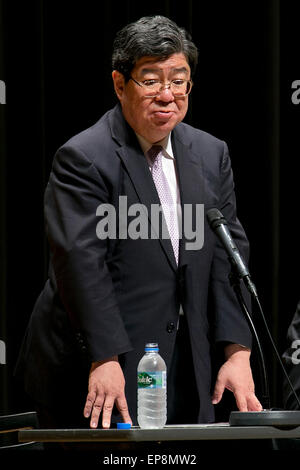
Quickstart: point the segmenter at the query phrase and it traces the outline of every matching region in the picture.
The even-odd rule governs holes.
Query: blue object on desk
[[[129,423],[117,423],[117,429],[129,429],[131,428],[131,424]]]

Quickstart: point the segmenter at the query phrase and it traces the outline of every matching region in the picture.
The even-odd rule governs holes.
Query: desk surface
[[[108,429],[110,430],[98,429],[28,429],[19,431],[19,442],[26,442],[33,441],[38,442],[139,442],[184,441],[211,440],[234,440],[257,439],[291,439],[300,438],[300,426],[292,428],[280,428],[272,426],[231,426],[227,423],[192,425],[168,425],[161,429],[141,429],[135,426],[128,430]]]

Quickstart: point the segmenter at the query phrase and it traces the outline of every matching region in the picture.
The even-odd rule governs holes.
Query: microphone
[[[264,323],[265,328],[279,363],[291,390],[295,397],[300,410],[300,401],[282,362],[279,354],[268,327],[257,293],[256,289],[252,281],[248,270],[233,240],[227,225],[227,221],[218,209],[214,208],[207,211],[207,218],[211,228],[220,240],[229,257],[235,277],[243,280],[248,290],[255,299],[257,305]],[[287,427],[300,425],[300,411],[278,410],[269,409],[259,412],[242,412],[232,411],[230,417],[229,424],[235,426],[250,425],[266,425]],[[237,282],[234,282],[234,287],[237,297],[251,329],[255,337],[259,351],[260,360],[263,380],[264,396],[268,400],[268,387],[266,370],[263,353],[255,327],[243,298]]]
[[[227,226],[227,222],[220,211],[214,208],[207,211],[207,217],[209,224],[211,228],[220,240],[228,255],[233,269],[238,277],[243,280],[247,288],[251,294],[257,297],[257,293],[256,288],[251,279],[250,274],[242,258],[236,245],[233,240],[229,230]]]

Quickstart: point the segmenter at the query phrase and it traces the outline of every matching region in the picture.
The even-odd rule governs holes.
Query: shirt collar
[[[163,153],[166,158],[169,158],[174,159],[171,143],[171,133],[169,133],[165,138],[160,141],[155,143],[155,145],[161,145],[165,151],[164,153]],[[154,145],[154,144],[149,143],[145,138],[136,133],[136,135],[143,151],[146,156],[147,151]]]

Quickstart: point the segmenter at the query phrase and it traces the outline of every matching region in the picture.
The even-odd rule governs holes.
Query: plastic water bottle
[[[158,343],[147,343],[145,347],[145,354],[140,361],[137,368],[138,390],[138,402],[137,417],[138,423],[141,428],[146,428],[150,429],[161,428],[165,425],[167,417],[167,393],[166,395],[167,379],[166,365],[159,353]]]

